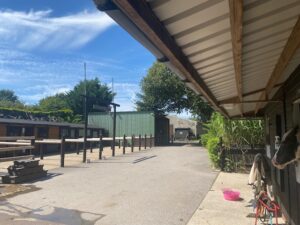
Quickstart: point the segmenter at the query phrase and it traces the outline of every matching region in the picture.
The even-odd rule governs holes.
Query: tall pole
[[[112,77],[112,93],[114,93],[114,79]],[[112,101],[113,103],[114,101],[114,95]]]
[[[115,156],[115,146],[116,130],[116,106],[117,105],[113,104],[113,111],[114,109],[113,116],[113,139],[112,152],[112,156]]]
[[[83,151],[83,162],[86,162],[86,158],[87,144],[87,126],[88,120],[87,103],[87,92],[86,75],[86,63],[84,63],[84,134]]]

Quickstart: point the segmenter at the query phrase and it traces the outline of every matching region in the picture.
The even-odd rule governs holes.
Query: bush
[[[220,159],[218,149],[218,145],[220,138],[222,138],[224,147],[229,151],[233,146],[238,149],[243,153],[243,147],[248,146],[252,148],[255,146],[264,144],[264,124],[262,120],[230,120],[226,119],[218,113],[213,113],[209,122],[204,124],[207,133],[202,135],[200,140],[203,146],[205,146],[208,150],[209,157],[214,167],[218,168]],[[225,166],[225,170],[229,171],[233,169],[233,163],[230,159],[226,159]]]
[[[47,112],[35,110],[17,109],[0,107],[0,117],[14,118],[21,119],[40,119],[42,118],[46,120],[50,120],[50,116],[55,118],[59,121],[64,121],[71,122],[75,119],[74,118],[78,120],[78,119],[75,115],[74,117],[72,110],[68,109],[66,109],[54,111]]]
[[[220,160],[218,149],[219,138],[217,137],[212,137],[207,140],[206,147],[208,150],[209,157],[212,163],[212,164],[215,168],[219,168],[219,164]]]

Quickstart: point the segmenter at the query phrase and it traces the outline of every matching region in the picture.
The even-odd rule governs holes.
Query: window
[[[37,130],[37,138],[48,138],[48,131],[49,133],[48,127],[38,127]]]
[[[79,137],[83,137],[84,135],[84,129],[79,129],[79,133],[78,131]]]
[[[76,138],[76,131],[73,127],[73,129],[70,129],[70,138]]]
[[[20,126],[7,126],[7,136],[22,136],[22,127]]]
[[[69,137],[69,129],[67,128],[61,128],[60,131],[60,135],[61,139],[63,137]]]
[[[91,136],[95,138],[99,136],[98,133],[98,131],[97,130],[93,130],[93,132],[92,133],[94,134]]]
[[[25,127],[25,136],[34,136],[34,128],[32,127]]]

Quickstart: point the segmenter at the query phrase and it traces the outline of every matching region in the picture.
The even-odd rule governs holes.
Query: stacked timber
[[[21,183],[30,181],[38,179],[46,176],[47,175],[47,171],[43,169],[43,165],[39,165],[39,160],[17,160],[19,161],[14,161],[14,165],[10,166],[7,168],[8,172],[8,175],[2,176],[2,183],[10,184]]]

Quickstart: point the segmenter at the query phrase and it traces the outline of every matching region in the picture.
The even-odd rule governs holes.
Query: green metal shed
[[[124,134],[127,136],[135,135],[138,136],[139,134],[148,136],[153,135],[155,138],[155,145],[167,145],[169,142],[169,119],[163,116],[157,116],[152,112],[145,112],[129,111],[127,112],[117,112],[116,119],[116,136],[123,136]],[[106,113],[100,112],[89,113],[88,120],[88,124],[98,126],[106,130],[108,136],[112,136],[113,126],[113,112]]]

